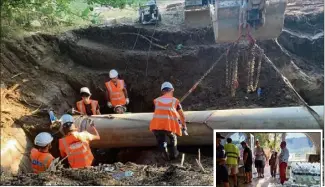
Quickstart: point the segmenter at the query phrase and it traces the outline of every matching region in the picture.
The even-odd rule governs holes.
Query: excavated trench
[[[112,112],[106,107],[104,85],[108,78],[110,69],[117,69],[127,85],[130,101],[128,108],[129,112],[153,112],[153,101],[160,93],[159,89],[162,82],[169,81],[175,85],[175,97],[182,97],[226,49],[230,44],[215,44],[212,28],[208,28],[193,30],[172,31],[168,29],[143,28],[139,26],[122,26],[90,27],[85,29],[73,30],[58,36],[42,34],[37,34],[17,40],[9,39],[3,40],[1,48],[1,89],[7,91],[15,84],[19,84],[18,88],[6,96],[0,103],[6,102],[7,111],[2,110],[1,123],[7,133],[1,137],[1,145],[6,144],[10,138],[16,140],[12,125],[23,128],[26,134],[20,133],[24,140],[19,140],[20,146],[11,150],[11,154],[21,151],[6,162],[21,163],[15,168],[6,166],[1,160],[1,169],[13,172],[29,170],[28,153],[32,145],[32,141],[36,134],[42,131],[49,131],[49,120],[47,114],[34,109],[51,108],[60,116],[67,110],[75,106],[75,102],[80,99],[78,94],[80,87],[86,86],[90,88],[93,99],[99,100],[100,108],[102,113]],[[285,29],[276,41],[265,41],[257,43],[263,48],[265,53],[291,82],[303,98],[311,105],[323,105],[324,84],[323,79],[323,65],[324,57],[323,34],[308,32],[311,30],[323,32],[323,12],[318,12],[301,16],[287,15],[285,22]],[[259,85],[263,92],[262,97],[258,98],[256,93],[246,93],[248,68],[247,62],[239,58],[238,65],[238,78],[239,86],[234,97],[230,97],[230,90],[225,85],[225,73],[226,69],[225,60],[221,61],[187,99],[182,103],[185,110],[196,110],[242,108],[275,107],[299,105],[299,102],[272,67],[263,61],[260,74]],[[158,163],[157,159],[143,159],[148,155],[153,154],[150,148],[132,149],[98,150],[94,152],[99,162],[113,163],[117,161],[149,164]],[[149,48],[149,42],[133,34],[139,33],[148,38],[155,32],[153,41],[161,47],[153,45]],[[182,147],[180,151],[196,154],[197,147]],[[212,156],[212,147],[205,148],[201,147],[203,155]],[[175,50],[179,44],[183,45],[183,49]],[[53,151],[54,156],[58,156],[58,151]],[[56,140],[52,148],[58,147]],[[309,20],[308,24],[301,20]]]

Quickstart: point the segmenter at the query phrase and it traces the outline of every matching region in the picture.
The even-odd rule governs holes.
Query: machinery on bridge
[[[250,35],[257,40],[265,40],[277,38],[282,31],[284,23],[284,15],[287,4],[287,0],[220,0],[216,1],[206,0],[185,0],[185,24],[189,27],[205,27],[212,23],[216,42],[235,42],[241,35]]]

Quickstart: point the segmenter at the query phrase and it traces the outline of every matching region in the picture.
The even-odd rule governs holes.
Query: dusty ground
[[[205,170],[204,173],[197,165],[195,160],[196,156],[192,155],[186,155],[183,167],[180,166],[180,159],[176,160],[171,164],[158,166],[154,164],[150,165],[140,165],[129,162],[123,164],[119,162],[112,165],[102,165],[90,168],[91,169],[81,169],[77,170],[62,168],[54,172],[48,172],[40,175],[28,174],[20,174],[8,177],[9,176],[1,176],[2,185],[54,185],[58,186],[63,185],[67,186],[72,185],[130,185],[134,186],[141,185],[151,186],[149,185],[168,186],[209,186],[213,185],[213,174],[212,157],[202,157],[201,162]],[[131,170],[133,172],[133,176],[127,177],[120,179],[115,178],[115,174]],[[114,171],[105,171],[105,169],[110,167],[114,167]]]
[[[91,89],[94,99],[98,99],[103,113],[107,112],[104,99],[104,83],[107,79],[109,70],[114,67],[120,72],[127,84],[131,102],[129,108],[131,112],[149,112],[153,111],[152,100],[159,95],[160,84],[166,80],[171,81],[176,87],[175,93],[177,97],[183,96],[206,71],[225,49],[227,45],[215,44],[212,29],[208,28],[192,30],[182,29],[182,9],[177,7],[165,12],[163,16],[163,23],[158,25],[155,31],[153,26],[144,27],[137,25],[90,27],[86,29],[74,30],[58,36],[38,34],[18,40],[14,39],[3,39],[1,45],[1,127],[21,126],[30,138],[40,131],[49,130],[49,123],[47,114],[37,109],[53,108],[58,115],[72,107],[79,98],[78,94],[80,87],[87,86]],[[323,1],[296,1],[296,4],[289,3],[285,21],[285,28],[278,40],[278,44],[274,41],[264,41],[258,43],[269,57],[292,83],[297,90],[310,105],[324,105],[323,92],[324,88],[323,75]],[[297,101],[273,69],[267,63],[262,63],[259,85],[263,88],[263,95],[260,100],[255,93],[250,94],[246,93],[247,73],[247,62],[239,60],[239,87],[234,98],[229,97],[229,90],[225,86],[225,64],[223,60],[215,68],[189,97],[183,103],[184,110],[196,110],[259,107],[270,107],[298,105]],[[162,180],[168,184],[185,185],[189,184],[198,185],[212,184],[212,162],[210,157],[209,163],[204,166],[211,169],[211,173],[200,175],[198,171],[193,171],[185,176],[200,176],[204,184],[186,181],[181,169],[179,179],[174,181]],[[141,38],[136,39],[134,35],[124,33],[139,33],[149,38],[154,33],[154,42],[162,46],[167,46],[167,50],[152,46],[148,59],[148,42]],[[160,171],[156,169],[152,181],[156,181],[166,170],[168,166]],[[134,182],[145,185],[154,184],[143,179],[133,178]],[[184,47],[178,51],[174,49],[181,43]],[[19,176],[12,181],[20,181]],[[29,154],[29,149],[25,149],[25,153]],[[72,183],[78,180],[69,179]],[[111,184],[109,180],[103,184]]]

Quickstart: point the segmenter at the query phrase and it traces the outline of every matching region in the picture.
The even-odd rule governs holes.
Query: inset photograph
[[[323,151],[321,151],[322,145],[321,136],[322,138],[322,130],[295,130],[297,131],[276,130],[257,132],[250,130],[214,130],[214,150],[215,186],[220,187],[279,187],[284,186],[315,187],[319,187],[323,185],[322,178],[322,157]]]

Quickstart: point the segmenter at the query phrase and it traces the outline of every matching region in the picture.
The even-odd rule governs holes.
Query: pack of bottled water
[[[277,182],[278,183],[271,183],[267,186],[270,187],[320,187],[320,182],[321,178],[320,176],[321,170],[320,166],[321,167],[320,163],[297,162],[291,164],[290,175],[289,181],[285,181],[283,185],[280,184],[279,178]]]
[[[316,176],[320,176],[321,169],[320,167],[320,163],[316,163],[300,162],[296,162],[291,164],[291,170],[294,175],[299,175]]]

